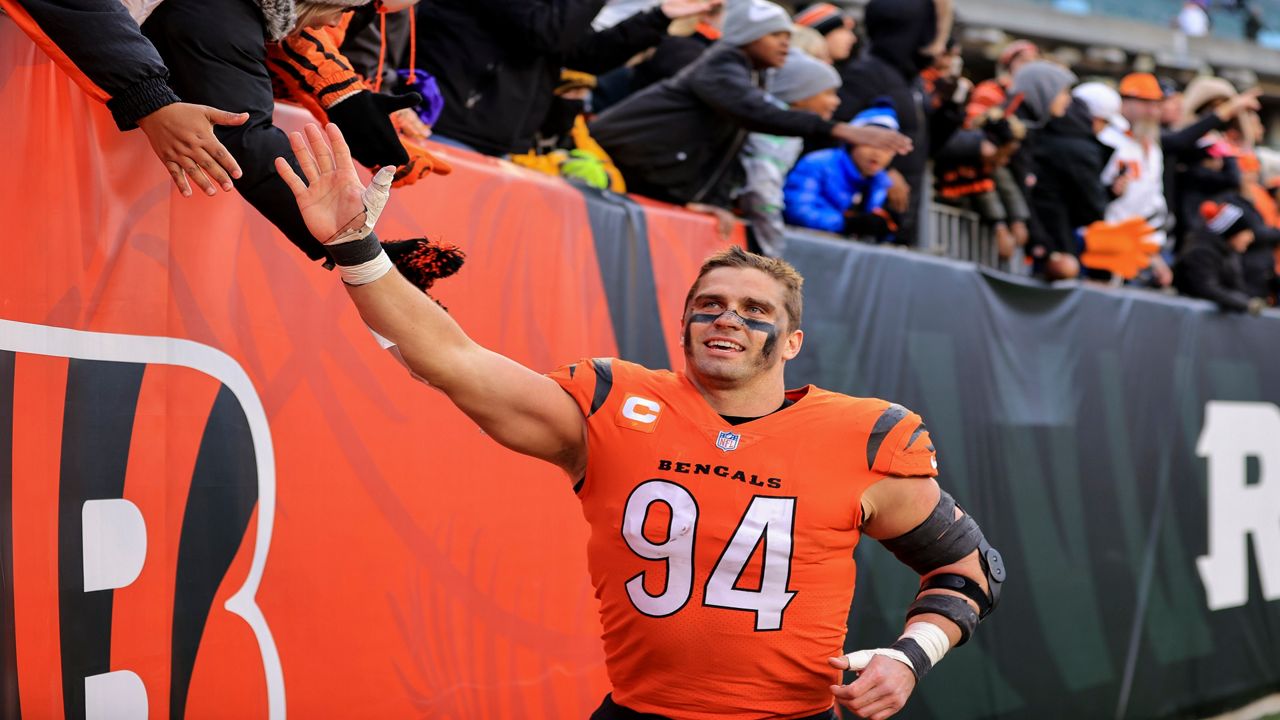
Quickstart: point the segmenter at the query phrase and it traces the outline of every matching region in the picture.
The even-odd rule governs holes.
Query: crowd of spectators
[[[73,67],[105,91],[120,130],[141,127],[180,189],[236,190],[311,258],[326,259],[272,165],[277,155],[296,165],[288,137],[271,123],[275,101],[293,102],[343,129],[357,161],[369,167],[395,166],[400,186],[451,170],[425,140],[465,148],[603,191],[630,192],[747,221],[753,248],[774,256],[785,252],[786,223],[869,242],[922,247],[925,207],[939,202],[975,213],[1007,267],[1051,281],[1073,279],[1156,288],[1212,299],[1225,309],[1254,311],[1275,301],[1280,215],[1273,190],[1280,185],[1280,156],[1262,147],[1257,93],[1208,76],[1181,87],[1166,78],[1135,72],[1119,80],[1079,78],[1024,39],[1008,43],[998,54],[995,77],[968,78],[954,33],[952,0],[869,0],[858,23],[841,7],[821,2],[788,7],[763,0],[278,0],[16,0],[23,28],[60,48]],[[385,243],[400,269],[424,289],[462,263],[458,249],[411,237]]]

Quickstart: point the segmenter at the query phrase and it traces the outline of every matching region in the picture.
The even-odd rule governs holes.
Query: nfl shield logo
[[[739,446],[740,435],[730,431],[721,431],[716,440],[716,447],[726,452],[735,450]]]

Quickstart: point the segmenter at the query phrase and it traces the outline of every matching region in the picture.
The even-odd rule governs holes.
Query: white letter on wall
[[[1266,601],[1280,599],[1280,408],[1270,403],[1209,401],[1206,405],[1205,423],[1196,448],[1197,454],[1208,459],[1208,501],[1209,554],[1198,558],[1197,565],[1206,593],[1210,611],[1246,605],[1248,600],[1247,535],[1252,534],[1262,592]],[[1256,456],[1260,467],[1259,483],[1247,485],[1247,460]]]

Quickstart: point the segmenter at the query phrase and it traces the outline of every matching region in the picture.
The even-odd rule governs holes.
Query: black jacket
[[[589,25],[604,4],[604,0],[432,0],[418,5],[418,62],[436,78],[446,103],[435,130],[490,155],[528,152],[549,108],[562,66],[598,74],[618,66],[663,38],[670,23],[659,7],[642,12],[604,31],[594,32]]]
[[[681,73],[632,96],[604,112],[591,126],[591,135],[604,147],[636,192],[676,203],[715,200],[708,196],[737,164],[737,154],[748,132],[817,138],[830,135],[834,124],[811,113],[780,109],[770,102],[761,86],[761,74],[753,69],[746,54],[736,47],[717,44]]]
[[[1224,311],[1243,312],[1247,310],[1250,297],[1246,290],[1240,253],[1235,252],[1221,236],[1201,230],[1189,239],[1187,248],[1182,252],[1174,267],[1174,286],[1182,294],[1215,302]]]
[[[1165,129],[1161,131],[1160,139],[1164,160],[1164,190],[1167,207],[1179,221],[1175,223],[1173,234],[1175,241],[1174,248],[1178,247],[1186,229],[1182,220],[1180,184],[1188,165],[1196,163],[1202,155],[1196,143],[1207,133],[1225,127],[1227,123],[1218,118],[1213,112],[1208,112],[1190,125],[1179,130]]]
[[[165,106],[181,101],[167,83],[169,74],[156,49],[142,34],[139,27],[119,0],[18,0],[42,32],[62,51],[81,73],[111,97],[106,103],[120,131],[135,128],[138,120]]]
[[[1102,219],[1111,198],[1101,179],[1102,172],[1114,151],[1093,135],[1091,114],[1081,101],[1074,99],[1064,116],[1052,120],[1039,130],[1031,150],[1036,171],[1036,182],[1030,192],[1031,204],[1042,233],[1030,239],[1032,254],[1039,257],[1036,247],[1042,247],[1045,253],[1056,251],[1077,254],[1076,229]]]
[[[630,87],[631,92],[638,92],[658,82],[673,77],[700,57],[715,41],[700,33],[695,33],[688,37],[667,36],[660,41],[651,57],[635,66]]]
[[[1179,247],[1205,226],[1200,210],[1203,203],[1225,193],[1238,192],[1243,184],[1237,159],[1231,157],[1223,158],[1220,169],[1206,165],[1206,155],[1204,149],[1196,148],[1177,163],[1175,171],[1177,182],[1176,186],[1177,204],[1170,209],[1176,214],[1176,220],[1179,230],[1177,235]]]

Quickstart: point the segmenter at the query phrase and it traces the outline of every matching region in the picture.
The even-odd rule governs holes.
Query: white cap
[[[1121,97],[1115,89],[1101,82],[1087,82],[1078,86],[1072,91],[1072,95],[1084,103],[1088,108],[1093,117],[1103,119],[1121,131],[1128,131],[1131,125],[1121,114]]]

